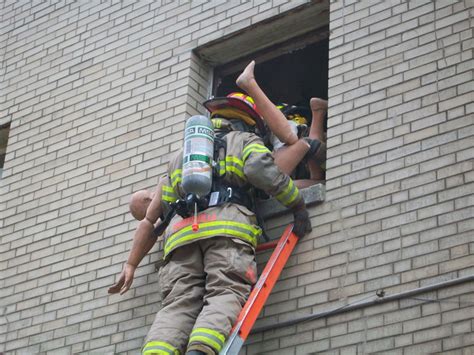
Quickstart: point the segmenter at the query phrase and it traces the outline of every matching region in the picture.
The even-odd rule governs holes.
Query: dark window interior
[[[10,128],[10,124],[5,124],[7,125],[0,126],[0,177],[1,179],[5,159],[7,143],[8,143],[8,139]]]
[[[258,58],[258,54],[253,58],[249,58],[216,68],[215,73],[214,96],[225,96],[230,92],[241,91],[235,84],[235,80],[246,65],[252,59],[256,58],[255,76],[260,86],[273,103],[286,103],[294,105],[309,107],[309,101],[312,96],[327,99],[328,83],[328,39],[294,49],[290,49],[286,52],[270,59]],[[278,51],[278,44],[273,50]]]

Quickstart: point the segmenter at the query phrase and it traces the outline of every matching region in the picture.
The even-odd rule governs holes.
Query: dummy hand
[[[307,208],[302,208],[295,211],[294,212],[294,225],[293,230],[294,234],[300,238],[301,238],[312,230],[311,221],[310,223],[309,215],[306,209]]]
[[[127,263],[124,266],[119,278],[119,279],[113,286],[108,289],[108,294],[113,294],[120,293],[121,295],[128,291],[132,284],[134,276],[134,273],[137,267]]]

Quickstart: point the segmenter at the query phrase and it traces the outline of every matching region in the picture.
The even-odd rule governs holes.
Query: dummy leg
[[[320,147],[313,157],[315,159],[308,159],[308,167],[310,174],[310,178],[317,181],[324,180],[325,176],[324,170],[321,168],[321,164],[325,161],[326,157],[325,155],[326,149],[324,133],[324,121],[327,110],[327,101],[319,98],[313,98],[310,100],[310,104],[312,112],[312,121],[309,134],[309,139],[315,139],[321,142],[321,146]]]
[[[277,136],[279,140],[288,145],[294,144],[299,138],[292,132],[290,128],[287,120],[283,113],[273,104],[259,86],[255,79],[254,74],[255,61],[251,61],[237,79],[236,82],[237,86],[247,92],[254,100],[259,113],[260,113],[272,132]]]
[[[275,151],[274,154],[275,164],[279,167],[281,171],[288,175],[290,175],[296,167],[301,161],[308,151],[310,146],[305,140],[301,139],[292,145],[286,145]]]
[[[311,98],[310,103],[312,114],[312,123],[310,128],[309,137],[313,139],[317,139],[322,142],[325,141],[324,132],[324,120],[327,110],[327,101],[319,98]]]
[[[309,158],[307,164],[310,175],[310,179],[300,179],[294,181],[298,188],[305,188],[325,179],[325,175],[324,171],[321,167],[321,163],[325,161],[325,152],[326,150],[324,132],[324,121],[327,110],[327,101],[317,98],[312,98],[310,102],[312,113],[312,121],[309,134],[309,139],[321,142],[321,145],[313,157]],[[284,173],[290,174],[310,149],[309,143],[305,139],[301,139],[291,146],[284,146],[274,153],[276,163]]]

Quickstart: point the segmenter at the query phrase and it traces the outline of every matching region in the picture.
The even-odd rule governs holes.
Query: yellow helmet
[[[284,114],[287,119],[295,122],[299,125],[304,124],[311,125],[311,112],[308,108],[301,106],[289,105],[285,103],[281,103],[275,106]]]

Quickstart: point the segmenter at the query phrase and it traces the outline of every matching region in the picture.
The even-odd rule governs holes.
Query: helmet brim
[[[215,97],[204,102],[203,105],[211,114],[216,111],[227,108],[231,107],[239,110],[249,115],[251,119],[255,121],[255,123],[259,130],[263,133],[265,130],[265,126],[262,119],[258,113],[251,107],[240,99],[232,97]]]

